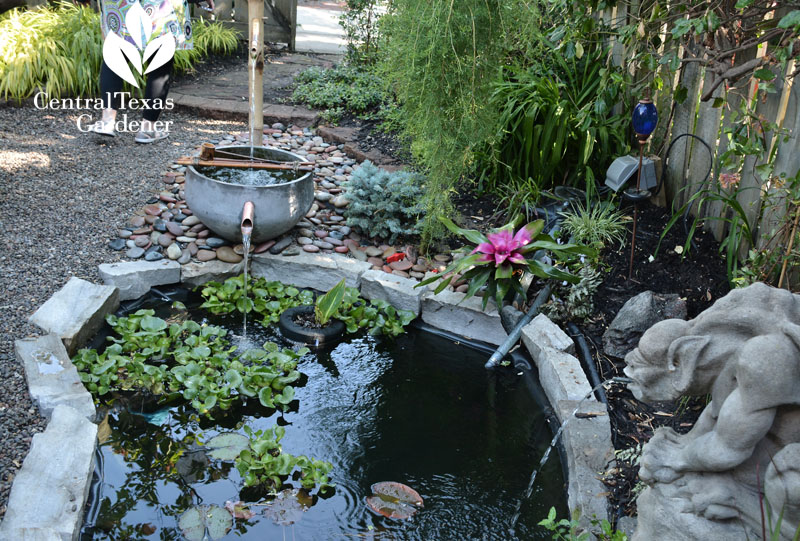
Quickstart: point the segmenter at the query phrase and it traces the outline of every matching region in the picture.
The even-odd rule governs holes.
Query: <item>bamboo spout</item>
[[[263,142],[263,71],[264,67],[263,32],[264,0],[248,0],[248,12],[250,37],[249,48],[250,52],[248,61],[250,110],[249,115],[249,129],[251,146],[262,146]]]
[[[243,238],[248,237],[252,234],[253,229],[254,211],[254,203],[251,201],[246,201],[243,207],[241,225],[241,232]]]

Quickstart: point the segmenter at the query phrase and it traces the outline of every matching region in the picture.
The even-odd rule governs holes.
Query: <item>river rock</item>
[[[155,220],[153,224],[153,228],[157,231],[162,232],[162,233],[167,231],[166,224],[166,223],[163,219],[159,218]]]
[[[217,255],[215,251],[211,250],[207,250],[203,249],[204,250],[199,250],[195,257],[202,262],[210,261],[216,259]]]
[[[303,236],[297,237],[297,241],[301,246],[313,244],[313,240],[311,238]]]
[[[256,246],[254,250],[254,253],[260,254],[265,252],[275,245],[275,240],[269,240]]]
[[[161,252],[154,250],[152,251],[147,251],[145,254],[144,259],[149,262],[153,262],[158,261],[164,258],[164,256]]]
[[[410,261],[406,259],[398,261],[396,261],[388,264],[394,270],[406,272],[412,268],[412,265]]]
[[[293,240],[291,236],[285,236],[276,242],[269,250],[270,253],[275,255],[279,254],[284,251],[287,247],[291,245],[292,241]]]
[[[320,201],[325,202],[330,201],[333,197],[333,195],[329,193],[325,192],[316,192],[315,194],[315,198]]]
[[[328,237],[328,232],[324,230],[316,230],[313,235],[321,239],[326,237],[327,235]]]
[[[374,266],[378,267],[382,267],[384,263],[382,259],[377,257],[368,257],[367,262]]]
[[[109,248],[116,251],[120,251],[126,247],[126,242],[124,238],[118,238],[108,243]]]
[[[173,242],[174,243],[170,244],[166,250],[166,254],[169,259],[173,260],[177,260],[181,256],[182,252],[180,247],[177,243]]]
[[[169,246],[175,240],[173,236],[169,233],[165,233],[160,236],[158,240],[158,244],[163,247],[165,248]]]
[[[375,257],[382,256],[384,251],[377,247],[371,246],[370,246],[366,248],[365,253],[370,257]]]
[[[305,245],[302,247],[304,251],[312,253],[315,253],[320,251],[320,247],[316,245],[312,244],[307,244],[309,245]]]
[[[200,224],[200,219],[195,216],[188,216],[188,217],[184,219],[181,223],[182,225],[191,227]]]
[[[182,251],[181,255],[177,260],[178,263],[182,265],[189,263],[191,260],[192,255],[189,249],[187,248]]]
[[[137,228],[142,226],[146,223],[145,221],[145,217],[143,216],[135,216],[130,219],[130,223],[133,227],[137,227]]]
[[[334,248],[335,247],[331,244],[327,242],[319,240],[313,242],[313,245],[318,247],[322,249],[326,249],[329,250]]]
[[[184,231],[180,224],[170,221],[165,223],[165,226],[168,232],[176,237],[183,235]]]
[[[235,252],[230,246],[222,246],[216,249],[217,258],[224,262],[233,263],[237,263],[242,261],[243,257]]]
[[[333,249],[338,253],[342,253],[343,254],[348,252],[349,250],[350,249],[346,246],[337,246]]]
[[[145,252],[144,248],[138,247],[134,246],[136,247],[131,248],[126,252],[126,256],[129,258],[133,259],[137,259],[143,256]]]
[[[290,246],[290,247],[281,252],[281,255],[287,257],[296,256],[300,254],[300,250],[298,247],[294,246]],[[307,245],[310,246],[314,246],[312,245]]]
[[[361,251],[358,247],[353,245],[348,246],[350,252],[354,258],[360,261],[365,262],[367,261],[367,256],[365,252]]]
[[[228,245],[228,241],[218,237],[208,237],[206,240],[206,245],[212,248],[216,248]]]
[[[146,248],[150,245],[150,241],[149,237],[145,236],[139,236],[134,239],[134,243],[136,247]]]
[[[606,331],[603,336],[603,344],[605,353],[610,356],[622,358],[636,347],[643,333],[652,326],[660,321],[667,319],[686,319],[687,315],[686,302],[676,294],[658,294],[651,291],[645,291],[627,301],[620,310]]]

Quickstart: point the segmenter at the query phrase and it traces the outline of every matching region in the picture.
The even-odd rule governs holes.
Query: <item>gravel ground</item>
[[[112,139],[79,132],[75,123],[79,113],[59,110],[39,110],[31,106],[9,107],[0,105],[0,263],[0,445],[0,519],[4,515],[10,486],[28,450],[32,435],[43,430],[45,423],[30,400],[22,369],[14,355],[13,340],[41,333],[26,320],[37,308],[73,276],[100,283],[96,269],[98,264],[119,260],[124,256],[105,247],[130,216],[163,187],[160,178],[167,169],[168,161],[186,153],[201,142],[246,130],[245,124],[203,119],[168,110],[161,119],[174,121],[169,139],[152,145],[134,144],[133,134],[122,134]]]

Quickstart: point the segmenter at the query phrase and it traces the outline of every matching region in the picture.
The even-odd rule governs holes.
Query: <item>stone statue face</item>
[[[637,348],[625,356],[626,367],[623,372],[635,381],[628,386],[637,399],[645,402],[673,400],[678,398],[682,392],[678,383],[684,370],[679,357],[681,349],[672,344],[680,345],[679,340],[686,339],[690,326],[687,321],[675,319],[670,319],[658,323],[644,333]]]

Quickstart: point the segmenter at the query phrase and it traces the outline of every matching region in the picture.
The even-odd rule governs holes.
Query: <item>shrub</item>
[[[370,161],[366,161],[352,175],[350,180],[345,185],[347,198],[350,202],[343,212],[349,223],[371,237],[380,237],[391,243],[395,241],[399,235],[413,235],[419,233],[419,220],[422,212],[419,202],[423,194],[423,186],[421,176],[401,171],[390,173],[373,165]]]
[[[62,2],[53,8],[47,7],[33,10],[17,9],[8,12],[0,18],[0,91],[4,98],[24,99],[40,90],[47,92],[50,97],[96,95],[99,91],[99,74],[102,57],[102,40],[99,15],[89,8]]]
[[[89,8],[64,2],[51,7],[30,10],[16,9],[0,16],[0,57],[0,93],[4,98],[23,99],[43,90],[52,98],[75,96],[89,97],[98,95],[103,42],[100,27],[100,15]],[[210,54],[231,54],[238,44],[238,33],[219,24],[195,21],[195,49],[175,51],[175,72],[193,71],[195,62]]]
[[[591,43],[604,41],[602,23],[594,20],[583,2],[533,0],[434,2],[423,0],[393,0],[390,10],[381,23],[386,36],[380,68],[396,94],[405,118],[405,135],[412,141],[411,150],[428,175],[428,189],[423,203],[426,213],[422,233],[424,246],[443,235],[443,227],[437,218],[453,214],[449,197],[459,182],[488,169],[486,189],[494,190],[518,206],[529,194],[539,192],[535,180],[539,165],[533,162],[529,175],[519,172],[523,164],[501,163],[515,159],[514,147],[524,150],[529,160],[533,155],[533,137],[524,136],[525,147],[513,141],[512,126],[524,117],[524,112],[509,107],[499,95],[491,99],[499,84],[514,83],[514,74],[530,69],[530,73],[553,77],[555,64],[591,55]],[[570,104],[570,109],[577,112],[564,127],[569,127],[571,133],[598,138],[600,144],[586,155],[555,153],[563,158],[546,178],[550,183],[573,162],[592,163],[594,151],[616,145],[612,134],[606,142],[600,130],[593,134],[591,130],[603,125],[612,102],[593,100],[590,92],[579,104]],[[603,82],[601,88],[610,93],[615,89],[627,89],[623,82],[626,75],[602,57],[596,65],[583,64],[599,73]],[[510,172],[516,186],[505,186],[505,172]],[[577,72],[579,88],[586,89],[583,71]],[[579,180],[587,176],[585,166],[574,172]],[[536,150],[547,157],[550,149],[540,143]],[[587,149],[593,146],[584,142],[570,147]],[[514,188],[524,187],[514,200]],[[548,35],[542,34],[541,28],[553,29]],[[585,126],[576,120],[581,117],[589,122]],[[585,96],[576,92],[570,99]],[[516,66],[516,70],[508,70],[503,66]]]
[[[382,79],[368,70],[351,65],[341,65],[331,69],[312,67],[298,74],[295,79],[296,87],[292,95],[293,100],[310,105],[311,107],[329,109],[345,109],[355,113],[362,113],[380,106],[389,100]]]
[[[602,174],[616,156],[627,151],[626,132],[630,122],[624,115],[612,115],[611,107],[618,99],[620,93],[616,84],[609,84],[617,74],[604,65],[606,50],[594,45],[590,51],[569,57],[556,53],[550,56],[547,64],[536,63],[525,69],[519,67],[505,70],[502,81],[495,84],[492,99],[500,113],[497,133],[489,151],[487,187],[511,203],[512,212],[524,203],[535,203],[539,192],[563,185],[581,186],[589,193],[595,192],[595,172]],[[528,183],[533,185],[533,197],[529,196],[532,191],[524,189]]]
[[[381,0],[347,0],[347,8],[340,17],[339,24],[344,29],[347,41],[347,58],[349,62],[359,64],[371,64],[376,61],[382,36],[380,22],[383,10],[379,4],[382,4]]]

